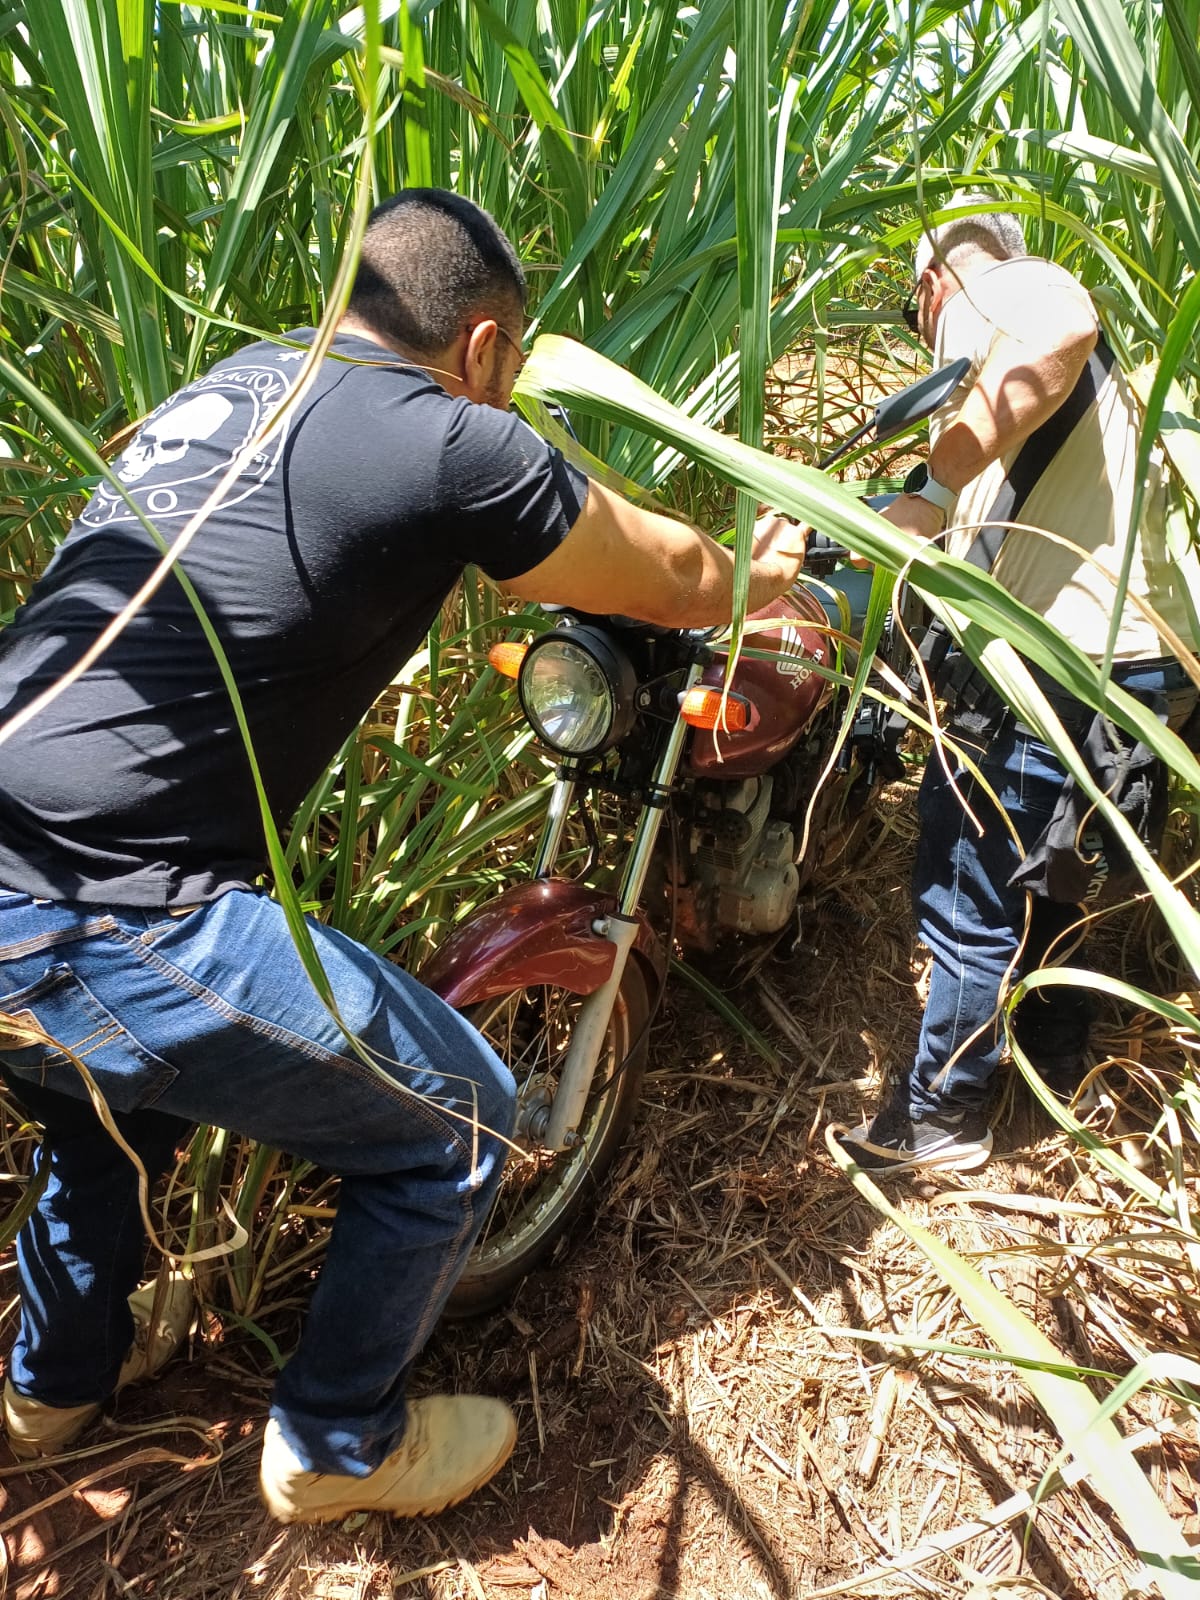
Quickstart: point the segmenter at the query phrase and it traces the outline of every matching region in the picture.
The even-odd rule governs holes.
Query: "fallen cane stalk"
[[[978,1518],[945,1533],[929,1537],[916,1546],[842,1583],[808,1592],[807,1600],[822,1600],[827,1597],[850,1593],[861,1593],[863,1586],[898,1572],[907,1571],[936,1557],[947,1553],[1032,1511],[1063,1489],[1074,1485],[1086,1476],[1086,1468],[1073,1457],[1043,1488],[1036,1500],[1027,1490],[1019,1491]],[[1129,1450],[1136,1450],[1179,1431],[1169,1426],[1143,1428],[1125,1441]]]
[[[1200,1590],[1200,1560],[1115,1425],[1112,1415],[1148,1382],[1165,1378],[1194,1385],[1200,1375],[1200,1364],[1164,1351],[1147,1357],[1100,1402],[1078,1372],[1064,1367],[1062,1355],[1038,1326],[992,1285],[980,1271],[892,1203],[838,1141],[835,1125],[825,1131],[827,1150],[853,1186],[916,1245],[1006,1359],[1019,1362],[1019,1375],[1060,1435],[1064,1453],[1081,1459],[1092,1487],[1107,1502],[1130,1539],[1137,1565],[1132,1576],[1135,1583],[1156,1586],[1166,1600],[1194,1600]]]
[[[908,1395],[916,1377],[911,1371],[902,1371],[890,1365],[883,1372],[872,1411],[867,1437],[856,1468],[859,1478],[868,1486],[874,1481],[884,1443],[897,1400]]]
[[[132,1467],[148,1464],[172,1464],[180,1466],[186,1472],[210,1469],[221,1460],[221,1452],[198,1458],[189,1457],[157,1447],[151,1447],[136,1452],[96,1470],[73,1482],[0,1524],[0,1537],[18,1526],[63,1500],[72,1497],[112,1476],[115,1471],[125,1472]]]
[[[76,1462],[126,1447],[132,1439],[152,1436],[157,1434],[187,1432],[194,1434],[208,1449],[217,1451],[214,1459],[221,1460],[229,1452],[214,1435],[211,1424],[204,1419],[186,1416],[168,1416],[143,1424],[118,1426],[109,1419],[107,1425],[114,1430],[112,1436],[94,1444],[60,1452],[52,1456],[36,1457],[0,1468],[0,1480],[58,1467],[64,1463]],[[203,1461],[207,1458],[180,1458]]]

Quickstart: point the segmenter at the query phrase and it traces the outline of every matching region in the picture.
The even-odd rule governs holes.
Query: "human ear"
[[[488,403],[494,393],[499,355],[498,346],[498,325],[494,319],[482,318],[469,329],[463,358],[464,384],[467,398],[476,403]]]
[[[932,350],[934,344],[938,317],[945,295],[940,271],[931,265],[922,274],[918,284],[917,297],[921,336],[926,346]]]

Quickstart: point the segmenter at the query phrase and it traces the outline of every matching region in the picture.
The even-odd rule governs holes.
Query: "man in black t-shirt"
[[[218,502],[188,540],[178,568],[201,605],[236,682],[266,799],[280,826],[413,650],[469,562],[517,596],[678,625],[719,624],[731,614],[732,556],[692,528],[634,507],[581,475],[507,409],[520,359],[525,282],[512,246],[484,211],[443,191],[407,190],[373,214],[348,312],[309,386],[296,390],[313,329],[244,348],[162,403],[115,464],[124,495],[99,487],[0,643],[0,957],[0,1069],[45,1131],[46,1188],[18,1243],[23,1312],[3,1397],[10,1446],[22,1457],[51,1455],[69,1445],[119,1386],[151,1371],[187,1329],[191,1293],[178,1276],[157,1308],[134,1291],[145,1250],[135,1168],[95,1114],[77,1062],[86,1066],[120,1135],[154,1176],[195,1121],[226,1127],[308,1158],[341,1176],[339,1211],[301,1344],[278,1381],[263,1453],[262,1491],[280,1519],[323,1522],[360,1508],[426,1514],[469,1495],[508,1459],[516,1423],[500,1402],[468,1396],[406,1401],[406,1377],[465,1261],[500,1176],[514,1096],[509,1071],[465,1020],[396,967],[316,922],[309,929],[335,998],[336,1019],[306,977],[279,905],[253,886],[267,864],[258,796],[245,745],[214,651],[178,574],[168,575],[96,658],[45,706],[37,700],[79,662],[151,576],[160,556],[134,507],[172,544],[221,485]],[[802,555],[795,530],[778,521],[763,529],[751,574],[751,610],[791,586]]]

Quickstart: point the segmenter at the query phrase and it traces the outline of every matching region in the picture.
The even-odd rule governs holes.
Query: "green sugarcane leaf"
[[[1084,132],[1053,133],[1032,129],[1022,131],[1013,135],[1085,162],[1114,169],[1154,188],[1161,189],[1161,176],[1154,160],[1135,150]]]
[[[1118,0],[1052,0],[1056,12],[1063,18],[1077,47],[1134,134],[1152,157],[1159,171],[1163,196],[1193,272],[1200,271],[1200,212],[1195,198],[1200,189],[1200,170],[1159,98],[1151,73]]]

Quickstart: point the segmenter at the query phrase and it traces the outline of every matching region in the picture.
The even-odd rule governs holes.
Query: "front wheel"
[[[492,1309],[503,1302],[596,1195],[597,1185],[616,1154],[637,1102],[645,1056],[649,1001],[644,976],[631,958],[622,977],[596,1065],[594,1083],[579,1129],[579,1143],[567,1151],[547,1151],[540,1138],[584,997],[553,986],[530,986],[480,1003],[465,1013],[513,1072],[519,1093],[514,1144],[494,1203],[467,1266],[451,1294],[447,1309],[451,1316],[475,1315]]]

